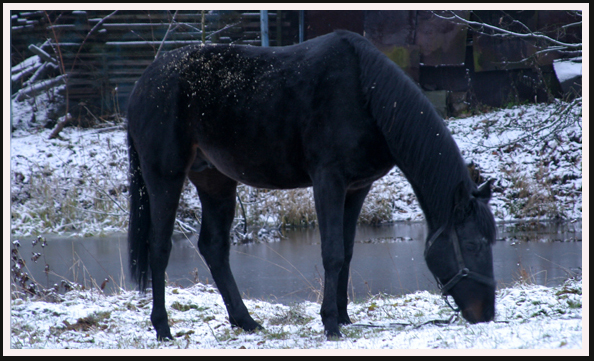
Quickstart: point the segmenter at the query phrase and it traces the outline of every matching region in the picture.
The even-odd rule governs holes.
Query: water
[[[282,240],[278,242],[232,246],[230,259],[235,278],[244,296],[276,302],[288,303],[306,300],[319,301],[323,277],[323,271],[319,233],[314,229],[287,231]],[[400,223],[390,226],[358,228],[351,270],[350,299],[361,299],[373,294],[383,293],[397,295],[421,290],[438,291],[435,282],[423,259],[425,228],[423,223]],[[549,286],[559,285],[564,279],[582,270],[582,241],[581,224],[558,226],[549,224],[524,227],[513,225],[499,225],[498,241],[493,248],[495,277],[499,287],[505,287],[521,279],[534,283]],[[115,292],[121,285],[129,289],[134,288],[128,276],[126,236],[122,234],[108,237],[88,238],[65,238],[61,236],[46,236],[48,245],[42,249],[40,245],[32,246],[31,238],[21,238],[19,251],[31,276],[43,286],[50,287],[64,279],[82,284],[86,287],[97,287],[108,278],[104,292]],[[197,281],[212,283],[211,276],[196,248],[197,236],[175,235],[173,241],[173,247],[167,271],[168,283],[186,287]],[[43,254],[35,263],[31,259],[32,251]],[[44,272],[46,262],[50,267],[50,275]]]

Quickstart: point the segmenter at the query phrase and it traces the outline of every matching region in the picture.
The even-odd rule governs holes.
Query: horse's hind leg
[[[338,276],[337,298],[338,316],[338,324],[352,324],[347,312],[348,297],[347,293],[350,264],[352,258],[357,221],[359,215],[365,198],[369,191],[371,186],[347,192],[345,203],[343,227],[344,245],[344,262]]]
[[[151,228],[149,239],[149,262],[152,275],[153,306],[151,316],[151,321],[157,333],[157,339],[162,340],[167,338],[172,339],[165,307],[165,272],[168,262],[172,245],[171,241],[175,220],[176,213],[185,178],[185,174],[181,172],[176,176],[163,177],[155,172],[150,172],[148,166],[143,171],[150,202]]]
[[[188,176],[197,189],[202,207],[202,220],[198,244],[199,250],[207,264],[228,311],[230,323],[247,331],[251,331],[262,327],[253,320],[243,302],[230,268],[229,259],[230,244],[229,239],[231,226],[233,221],[235,212],[236,192],[237,182],[225,176],[215,169],[206,169],[199,172],[190,172]]]

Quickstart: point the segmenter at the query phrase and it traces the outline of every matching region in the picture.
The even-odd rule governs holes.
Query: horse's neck
[[[447,130],[439,142],[425,145],[424,149],[419,150],[419,144],[414,144],[414,140],[409,142],[406,136],[401,141],[404,148],[408,146],[409,150],[403,149],[403,153],[414,155],[405,157],[398,164],[410,183],[416,195],[430,229],[434,230],[446,224],[451,218],[451,213],[453,206],[453,196],[455,187],[461,182],[468,183],[469,178],[467,169],[456,145],[450,134]]]

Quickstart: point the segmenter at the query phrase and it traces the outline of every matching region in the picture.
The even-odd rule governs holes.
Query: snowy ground
[[[349,303],[349,312],[354,324],[342,328],[343,338],[339,341],[326,341],[319,313],[320,304],[308,302],[288,306],[255,300],[245,300],[252,316],[266,328],[252,334],[230,327],[222,300],[215,288],[199,284],[187,289],[167,288],[166,302],[174,341],[157,342],[154,331],[150,323],[151,297],[127,291],[109,297],[94,291],[72,291],[63,296],[61,302],[55,303],[26,301],[17,299],[11,301],[10,328],[10,347],[14,349],[80,349],[84,348],[117,349],[261,349],[519,349],[579,349],[583,348],[582,317],[582,280],[567,280],[564,285],[553,288],[531,285],[522,285],[497,291],[496,319],[491,322],[472,325],[454,315],[440,297],[425,291],[399,297],[375,296],[363,303]]]

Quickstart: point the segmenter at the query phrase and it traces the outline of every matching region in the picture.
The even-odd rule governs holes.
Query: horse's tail
[[[130,183],[129,187],[130,201],[130,212],[128,232],[128,240],[129,262],[130,272],[133,280],[138,284],[141,291],[145,291],[148,281],[149,253],[149,238],[151,227],[150,206],[149,199],[142,173],[138,154],[130,135],[128,135],[129,159],[129,169]]]

